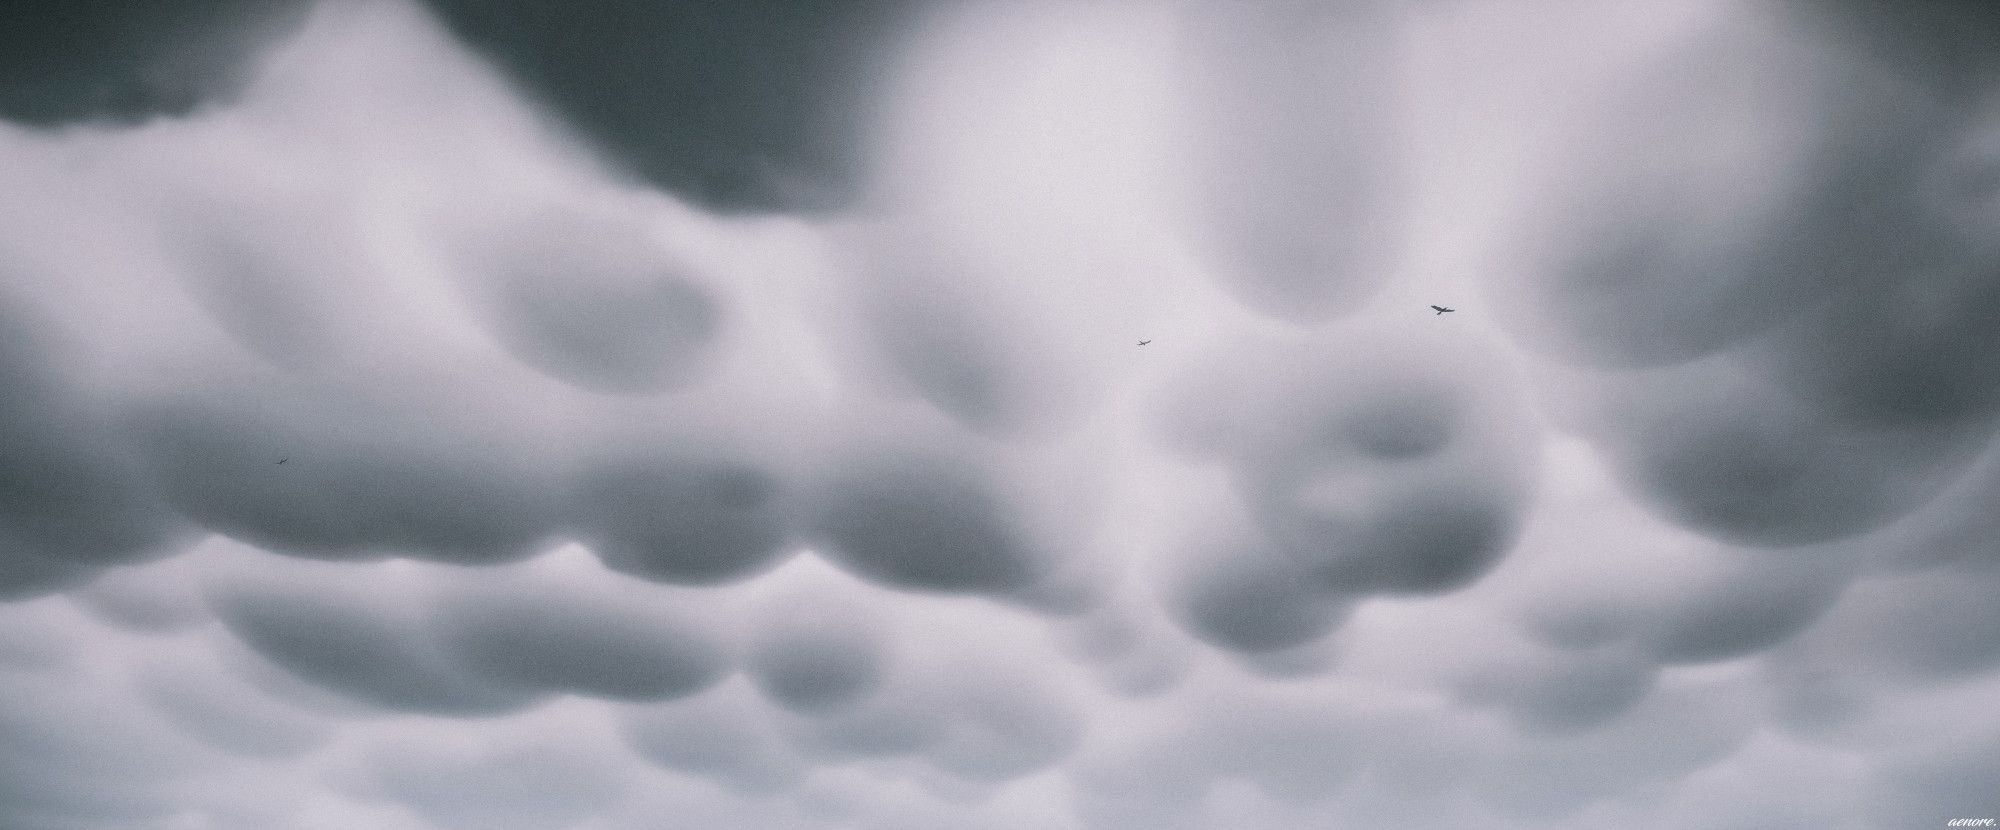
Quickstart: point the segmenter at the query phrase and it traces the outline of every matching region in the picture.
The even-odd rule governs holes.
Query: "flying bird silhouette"
[[[281,465],[287,462],[289,458],[280,459],[277,463]]]
[[[1146,345],[1153,341],[1149,340],[1142,340],[1137,343],[1141,346]]]
[[[1435,316],[1445,313],[1455,311],[1455,309],[1434,305],[1429,306],[1435,310]]]

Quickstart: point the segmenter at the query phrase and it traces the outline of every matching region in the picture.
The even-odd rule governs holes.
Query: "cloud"
[[[0,117],[44,128],[79,122],[135,123],[158,115],[183,116],[236,90],[252,72],[251,65],[270,42],[298,28],[309,2],[251,3],[238,0],[204,0],[168,9],[145,3],[117,3],[84,10],[50,2],[23,9],[0,46],[9,57],[0,66]]]
[[[376,1],[107,13],[104,23],[164,21],[140,34],[30,31],[35,48],[0,62],[0,670],[0,826],[61,828],[984,828],[1727,828],[1885,825],[1991,812],[1996,574],[1992,226],[1989,26],[1966,5],[1917,10],[1698,3],[1169,4],[1147,0],[709,7]],[[13,75],[68,40],[93,43],[68,70]],[[12,115],[29,88],[49,116]]]
[[[460,37],[501,66],[513,80],[602,148],[619,166],[695,202],[727,211],[838,207],[852,199],[859,180],[868,90],[881,78],[884,50],[894,48],[909,6],[895,0],[860,3],[765,3],[747,6],[626,4],[581,13],[563,4],[531,0],[501,5],[434,0],[426,4]]]
[[[1395,150],[1401,129],[1394,105],[1396,25],[1388,9],[1373,3],[1321,5],[1281,1],[1192,8],[1180,24],[1178,72],[1184,86],[1180,153],[1184,160],[1191,229],[1207,250],[1209,272],[1232,296],[1259,313],[1295,323],[1318,323],[1344,315],[1379,288],[1381,272],[1393,267],[1404,228],[1401,165]]]

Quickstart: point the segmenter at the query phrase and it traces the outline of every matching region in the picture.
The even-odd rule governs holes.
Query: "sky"
[[[25,830],[1038,829],[1870,830],[2000,816],[2000,325],[2000,17],[1978,3],[1506,0],[604,0],[121,0],[23,3],[0,29],[0,826]]]

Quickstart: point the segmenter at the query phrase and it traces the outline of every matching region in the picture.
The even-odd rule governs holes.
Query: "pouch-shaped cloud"
[[[1725,355],[1674,367],[1591,378],[1591,388],[1570,386],[1557,415],[1600,444],[1628,489],[1643,498],[1666,518],[1704,533],[1741,544],[1779,546],[1829,541],[1875,529],[1932,497],[1955,478],[1987,436],[1988,425],[1979,422],[1931,426],[1859,423],[1843,419],[1758,380]]]
[[[1607,89],[1605,104],[1559,154],[1522,212],[1516,249],[1486,294],[1522,340],[1571,360],[1602,365],[1644,366],[1689,360],[1721,349],[1816,306],[1892,261],[1901,247],[1895,206],[1880,205],[1882,186],[1909,172],[1904,160],[1936,124],[1936,105],[1876,64],[1785,25],[1773,7],[1743,5],[1715,10],[1653,58]]]
[[[810,713],[841,709],[877,690],[892,662],[895,650],[883,623],[860,598],[833,599],[823,590],[816,592],[796,591],[766,599],[750,642],[744,669],[764,697],[795,712]]]
[[[301,678],[356,700],[387,709],[461,715],[489,714],[520,709],[535,700],[537,693],[486,683],[450,659],[437,641],[425,635],[420,603],[404,580],[415,567],[407,562],[362,566],[296,561],[269,561],[254,566],[247,560],[261,554],[251,551],[239,555],[235,572],[212,578],[206,588],[212,607],[225,626],[259,654]]]
[[[1613,649],[1658,665],[1716,662],[1764,651],[1807,627],[1837,601],[1860,565],[1852,553],[1819,545],[1777,550],[1731,546],[1660,522],[1626,500],[1605,495],[1612,488],[1602,464],[1572,457],[1561,462],[1573,479],[1538,508],[1501,577],[1527,633],[1546,644],[1569,650]]]
[[[270,42],[296,28],[312,4],[307,0],[199,0],[167,6],[136,0],[79,5],[38,0],[15,8],[0,44],[0,118],[45,127],[92,121],[130,123],[161,115],[184,116],[221,97],[235,93],[252,74],[255,60]]]
[[[0,399],[0,598],[33,595],[83,579],[100,567],[172,552],[186,539],[184,526],[147,486],[131,452],[91,398],[76,393],[47,363],[56,357],[47,331],[31,326],[31,317],[10,307],[0,307],[0,385],[11,391]]]
[[[559,691],[621,700],[656,700],[689,695],[719,681],[729,662],[718,637],[669,605],[670,598],[602,584],[616,577],[600,572],[596,579],[563,578],[540,561],[527,568],[469,578],[440,592],[430,618],[447,656],[488,682],[527,691]],[[578,567],[580,556],[563,563]]]
[[[1192,379],[1182,390],[1199,421],[1179,430],[1221,452],[1237,493],[1269,543],[1297,560],[1307,573],[1343,594],[1430,592],[1459,588],[1485,572],[1513,540],[1535,477],[1530,424],[1523,402],[1497,383],[1496,370],[1467,344],[1366,330],[1318,341],[1279,342],[1250,346],[1222,366],[1256,365],[1255,372]]]
[[[496,454],[487,444],[499,436],[477,436],[459,427],[468,419],[414,404],[429,393],[312,384],[247,367],[238,373],[212,372],[213,381],[188,383],[179,390],[129,404],[123,418],[169,503],[206,526],[277,550],[322,557],[368,557],[389,553],[449,561],[490,563],[524,558],[551,530],[560,504],[538,459],[517,453]],[[206,395],[208,389],[238,388],[242,383],[252,387],[232,396]]]
[[[791,543],[791,523],[787,511],[789,482],[750,461],[642,454],[636,457],[606,462],[583,473],[575,485],[571,519],[584,542],[612,569],[640,577],[671,583],[706,584],[741,579],[773,564]]]
[[[485,307],[489,327],[511,355],[544,372],[586,390],[621,394],[647,394],[669,390],[695,379],[711,359],[728,314],[718,294],[688,273],[693,266],[677,260],[634,216],[547,210],[471,233],[460,259],[474,304]]]
[[[1251,2],[1188,5],[1180,26],[1183,123],[1174,137],[1182,143],[1192,231],[1206,249],[1208,271],[1237,300],[1261,314],[1296,323],[1318,323],[1349,313],[1376,290],[1402,242],[1403,211],[1395,95],[1397,18],[1390,5],[1371,2],[1318,3],[1293,0],[1258,0]]]
[[[813,474],[802,511],[811,547],[833,562],[871,581],[900,589],[1032,598],[1033,590],[1062,575],[1063,560],[1082,551],[1099,512],[1086,452],[1000,445],[968,433],[925,412],[880,407],[875,420],[849,428],[824,466]]]
[[[749,793],[768,793],[796,782],[811,765],[787,742],[764,712],[754,693],[739,683],[723,685],[689,700],[631,710],[620,717],[623,734],[641,756],[662,767],[705,778]]]
[[[615,163],[684,198],[722,211],[820,209],[845,205],[858,187],[865,118],[884,58],[910,23],[908,0],[824,0],[702,4],[628,3],[585,9],[547,0],[428,0],[427,4],[458,34],[610,155]]]

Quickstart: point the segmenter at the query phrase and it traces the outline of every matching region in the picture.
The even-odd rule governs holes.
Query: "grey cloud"
[[[762,613],[764,619],[752,635],[745,670],[758,689],[774,703],[802,713],[836,710],[866,697],[880,686],[894,659],[893,643],[882,622],[873,618],[865,606],[816,601],[811,596],[797,596],[768,604]]]
[[[1673,368],[1604,378],[1590,403],[1582,430],[1603,447],[1627,486],[1672,520],[1717,538],[1748,545],[1783,546],[1830,541],[1874,530],[1923,503],[1961,474],[1988,433],[1985,424],[1962,424],[1947,428],[1872,426],[1841,420],[1746,375],[1722,357]]]
[[[1031,664],[969,630],[918,655],[903,656],[880,690],[847,707],[827,712],[787,714],[780,719],[781,731],[802,754],[828,763],[863,758],[920,762],[945,778],[940,783],[951,790],[1021,778],[1060,762],[1079,746],[1085,722],[1075,691],[1066,684],[1023,670]]]
[[[921,414],[885,408],[881,418],[848,433],[820,470],[811,474],[801,511],[809,545],[829,560],[866,579],[899,589],[1021,598],[1025,602],[1046,601],[1052,584],[1070,576],[1063,559],[1079,555],[1099,515],[1085,452],[1063,454],[998,445]]]
[[[1063,760],[1078,746],[1084,727],[1084,715],[1059,686],[1025,676],[1005,677],[994,676],[962,681],[954,691],[954,702],[937,743],[924,752],[924,756],[941,770],[976,781],[1003,781],[1023,777]]]
[[[1473,671],[1459,693],[1472,704],[1497,704],[1505,708],[1522,728],[1543,734],[1574,734],[1598,727],[1627,711],[1653,689],[1657,667],[1631,654],[1614,650],[1577,654],[1559,654],[1544,660],[1500,664]]]
[[[1052,234],[1035,241],[1053,250],[1021,249],[1022,239],[997,239],[959,226],[948,216],[914,212],[841,228],[837,238],[846,280],[838,301],[846,319],[825,324],[858,378],[891,392],[917,395],[970,430],[1004,440],[1044,437],[1074,425],[1101,396],[1106,369],[1101,343],[1064,324],[1100,314],[1067,307],[1077,300],[1051,289],[1022,292],[1027,280],[1074,281],[1101,292],[1121,278],[1120,261],[1090,262],[1092,270],[1080,271],[1073,259],[1104,254],[1070,250],[1077,242]]]
[[[1168,604],[1180,623],[1194,636],[1214,645],[1250,654],[1277,651],[1310,642],[1328,634],[1346,616],[1347,604],[1314,584],[1311,574],[1275,552],[1255,547],[1217,546],[1195,554],[1203,560],[1184,569],[1169,587]]]
[[[169,264],[177,273],[188,296],[239,344],[279,368],[301,372],[325,371],[350,358],[366,327],[360,324],[356,287],[367,285],[366,269],[374,265],[356,253],[367,250],[361,231],[348,217],[360,211],[351,194],[324,187],[261,194],[171,193],[166,198],[184,203],[184,212],[169,217],[165,235]]]
[[[36,0],[15,8],[12,22],[0,40],[0,117],[46,128],[80,122],[132,123],[158,116],[181,116],[236,92],[249,77],[259,55],[272,42],[297,27],[312,4],[304,1],[202,0],[165,6],[143,2],[111,2],[79,6],[54,0]]]
[[[498,452],[470,433],[452,430],[444,416],[408,398],[337,386],[318,386],[251,372],[214,381],[217,388],[239,389],[221,399],[197,395],[198,381],[176,396],[134,401],[123,416],[170,503],[212,529],[283,552],[330,558],[364,558],[387,553],[446,561],[487,563],[511,561],[530,555],[552,529],[559,505],[534,458],[518,452]]]
[[[52,826],[102,826],[103,822],[140,821],[175,813],[176,788],[212,765],[214,758],[193,751],[173,730],[140,707],[99,687],[79,688],[74,675],[30,677],[6,674],[0,680],[8,704],[0,713],[0,804],[0,820],[7,823],[45,821]]]
[[[968,592],[1004,593],[1033,583],[1040,569],[1037,553],[1008,515],[1004,504],[976,467],[939,458],[907,457],[896,459],[858,459],[826,487],[826,501],[813,521],[827,556],[869,578],[902,588]]]
[[[1516,572],[1520,618],[1530,636],[1567,651],[1615,647],[1659,665],[1711,663],[1758,653],[1778,645],[1815,622],[1835,604],[1857,572],[1860,558],[1850,552],[1819,545],[1777,550],[1730,546],[1664,527],[1635,506],[1602,496],[1558,501],[1544,507],[1543,520],[1527,532],[1517,552],[1521,566]]]
[[[528,0],[501,3],[431,0],[427,4],[457,33],[633,173],[693,201],[724,211],[837,208],[853,199],[863,175],[860,141],[875,82],[913,7],[903,0],[667,4],[627,3],[581,10],[562,3]]]
[[[578,477],[570,511],[581,537],[609,568],[648,579],[685,584],[709,584],[741,580],[776,564],[791,545],[789,481],[749,460],[643,455],[595,465]]]
[[[0,402],[0,596],[30,596],[81,581],[101,567],[169,554],[187,540],[186,529],[147,486],[124,442],[91,399],[77,393],[51,363],[62,356],[56,345],[56,330],[10,304],[0,309],[0,384],[10,391]]]
[[[1292,647],[1323,634],[1334,622],[1335,599],[1379,593],[1434,593],[1462,588],[1488,571],[1513,541],[1537,475],[1525,406],[1495,385],[1500,376],[1468,343],[1357,329],[1334,337],[1245,343],[1235,348],[1234,358],[1197,369],[1156,405],[1190,407],[1196,414],[1186,419],[1167,418],[1168,441],[1221,461],[1254,528],[1218,529],[1224,550],[1194,556],[1177,603],[1205,638],[1253,651]]]
[[[1387,90],[1395,84],[1394,49],[1398,21],[1389,7],[1366,2],[1333,4],[1262,0],[1258,2],[1188,6],[1181,28],[1182,150],[1192,184],[1190,216],[1209,255],[1208,271],[1239,301],[1262,314],[1297,323],[1318,323],[1350,313],[1379,287],[1381,273],[1392,266],[1403,231],[1395,105]]]
[[[775,729],[753,694],[739,685],[727,685],[686,701],[635,708],[621,716],[622,733],[641,756],[660,766],[713,780],[749,793],[769,793],[796,782],[811,766]]]
[[[617,801],[626,786],[608,760],[565,747],[526,743],[470,750],[407,744],[379,749],[370,758],[376,779],[390,797],[413,808],[440,828],[493,828],[497,829],[560,828],[576,825]]]
[[[1543,179],[1551,189],[1528,199],[1522,248],[1535,248],[1486,293],[1523,340],[1577,361],[1626,366],[1658,365],[1693,359],[1736,344],[1868,278],[1905,243],[1875,215],[1882,187],[1931,123],[1930,101],[1910,94],[1876,66],[1784,29],[1769,7],[1744,7],[1705,24],[1676,49],[1624,77],[1592,132],[1562,147],[1564,169]]]
[[[584,389],[611,394],[644,395],[673,390],[699,378],[710,366],[728,325],[728,309],[723,297],[629,217],[550,209],[470,234],[461,257],[472,301],[485,311],[486,325],[510,354],[543,372]]]
[[[1691,682],[1661,682],[1637,705],[1595,730],[1573,735],[1529,739],[1482,770],[1477,785],[1480,796],[1502,812],[1534,822],[1552,823],[1592,801],[1630,791],[1653,782],[1671,780],[1720,761],[1736,751],[1754,733],[1753,702],[1729,687]],[[1632,746],[1648,747],[1645,753],[1630,752]]]
[[[1952,819],[1991,817],[2000,804],[1990,784],[2000,772],[2000,752],[1995,752],[1996,737],[1989,728],[1953,739],[1938,747],[1890,754],[1880,766],[1871,791],[1869,818],[1879,822],[1929,822],[1941,825]]]
[[[1981,562],[1971,568],[1942,568],[1916,573],[1887,575],[1857,581],[1836,606],[1797,642],[1798,655],[1813,665],[1829,665],[1852,671],[1879,673],[1906,678],[1962,678],[2000,669],[2000,613],[1988,599],[2000,582],[2000,569]]]
[[[662,607],[650,607],[641,600],[549,584],[547,580],[521,580],[508,584],[447,590],[428,615],[446,656],[487,682],[527,693],[558,691],[622,700],[655,700],[690,695],[719,681],[728,667],[728,656],[716,637],[666,605],[665,597],[654,600]]]
[[[237,577],[208,588],[211,603],[222,624],[257,652],[297,676],[354,699],[390,709],[466,716],[494,714],[522,709],[537,700],[537,693],[487,684],[454,663],[424,631],[414,599],[371,592],[368,582],[309,586],[301,582],[260,584]]]
[[[276,700],[233,677],[214,661],[182,656],[173,662],[159,661],[146,668],[135,681],[143,699],[170,722],[194,738],[225,751],[252,758],[294,758],[324,745],[334,736],[330,724],[320,718]]]
[[[64,595],[83,610],[108,623],[137,632],[170,633],[190,629],[209,622],[211,618],[203,601],[194,575],[177,560],[170,560],[153,567],[111,569]]]

